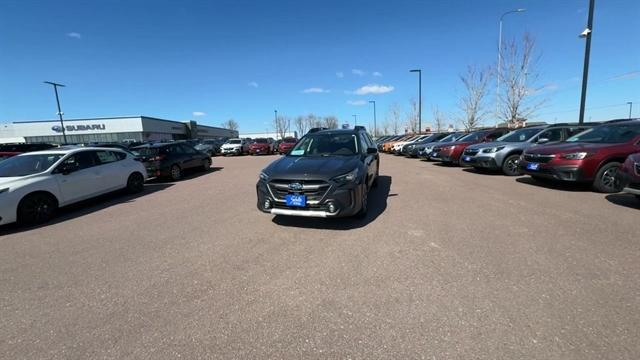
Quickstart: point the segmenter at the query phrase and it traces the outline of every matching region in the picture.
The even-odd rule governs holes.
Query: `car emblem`
[[[51,127],[51,131],[52,130],[56,132],[62,132],[63,129],[62,126],[59,125],[55,125]]]
[[[301,191],[303,189],[303,185],[300,183],[296,182],[294,183],[290,183],[288,186],[289,190],[294,191]]]

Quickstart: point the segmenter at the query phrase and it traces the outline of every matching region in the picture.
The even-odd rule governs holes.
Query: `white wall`
[[[77,135],[106,133],[123,132],[139,132],[143,130],[141,118],[137,117],[131,118],[103,119],[77,119],[64,121],[67,135]],[[53,128],[60,125],[60,121],[47,121],[43,122],[32,122],[5,124],[0,125],[0,138],[7,138],[39,136],[49,136],[62,135],[62,132],[53,130]],[[79,125],[86,126],[98,125],[101,129],[71,130],[67,127],[72,126],[74,127]]]

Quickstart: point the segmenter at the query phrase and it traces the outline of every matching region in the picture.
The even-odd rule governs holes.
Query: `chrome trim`
[[[330,214],[324,211],[302,210],[296,210],[284,209],[274,208],[269,212],[273,215],[282,215],[293,216],[314,217],[325,218]]]

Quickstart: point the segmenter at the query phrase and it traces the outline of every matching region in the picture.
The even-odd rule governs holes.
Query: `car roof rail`
[[[315,127],[317,128],[312,128],[307,132],[309,133],[313,133],[325,130],[328,130],[328,128],[324,127]]]

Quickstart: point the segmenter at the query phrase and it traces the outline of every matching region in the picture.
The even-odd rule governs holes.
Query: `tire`
[[[366,182],[364,186],[365,190],[362,195],[362,204],[361,208],[355,216],[355,217],[359,219],[363,219],[367,216],[368,208],[368,194],[369,190],[366,184]]]
[[[622,188],[621,184],[617,175],[621,165],[619,162],[609,162],[601,167],[596,174],[595,181],[594,179],[593,186],[594,190],[604,193],[615,193],[620,192]]]
[[[133,172],[129,177],[127,181],[126,190],[128,193],[133,194],[139,193],[143,191],[144,189],[144,179],[143,175],[138,172]]]
[[[179,181],[182,177],[182,169],[177,165],[175,164],[171,166],[170,175],[171,180],[175,181]]]
[[[53,195],[46,193],[35,193],[25,196],[18,205],[17,212],[17,219],[18,223],[28,225],[34,225],[48,222],[54,215],[58,207],[58,202]]]
[[[376,172],[375,178],[372,184],[372,188],[374,188],[378,187],[379,181],[379,165],[378,163],[378,168]]]
[[[201,169],[205,172],[209,171],[211,167],[211,160],[209,159],[204,159],[203,165],[203,169]]]
[[[521,175],[521,173],[518,168],[520,155],[515,154],[509,156],[503,161],[502,170],[503,174],[507,176],[517,176]]]

